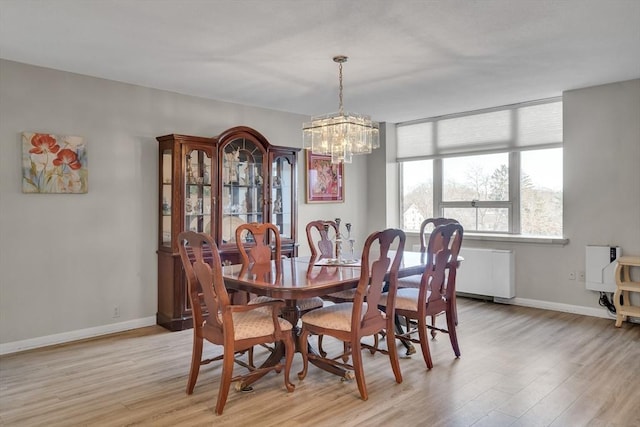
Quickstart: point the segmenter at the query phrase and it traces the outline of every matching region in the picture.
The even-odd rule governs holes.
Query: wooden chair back
[[[281,243],[280,234],[277,226],[271,223],[246,223],[236,227],[236,241],[242,264],[246,266],[250,264],[263,264],[270,263],[272,259],[281,260]]]
[[[230,299],[223,282],[220,258],[216,244],[210,236],[204,233],[197,233],[193,231],[183,231],[178,235],[179,247],[179,252],[187,278],[188,292],[192,309],[194,329],[202,328],[205,320],[202,309],[203,301],[209,316],[209,326],[217,325],[221,332],[223,327],[217,316],[210,314],[221,312],[225,306],[230,304]],[[213,286],[202,288],[196,276],[194,265],[198,262],[209,265],[214,275]]]
[[[463,237],[463,227],[456,221],[437,226],[432,232],[428,243],[426,251],[430,255],[428,263],[422,278],[421,288],[421,292],[431,291],[427,299],[428,304],[441,300],[455,300],[455,283],[458,261],[457,261]]]
[[[438,226],[447,224],[452,223],[459,223],[456,219],[439,217],[434,218],[428,218],[424,220],[421,224],[420,229],[420,252],[426,252],[431,232]]]
[[[361,336],[370,335],[385,327],[387,318],[393,318],[394,312],[394,300],[397,287],[398,272],[404,250],[406,235],[401,229],[387,229],[370,234],[364,244],[361,261],[361,274],[355,293],[352,317],[352,331],[361,330]],[[388,272],[389,290],[386,318],[382,316],[378,307]],[[370,329],[371,333],[367,333]]]
[[[306,234],[311,253],[311,257],[321,259],[334,258],[335,250],[334,243],[330,238],[330,232],[335,237],[338,233],[338,227],[335,221],[314,220],[308,223],[306,227]],[[316,241],[317,237],[320,239]]]

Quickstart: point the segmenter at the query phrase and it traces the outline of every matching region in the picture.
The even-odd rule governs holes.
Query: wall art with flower
[[[59,136],[48,134],[24,132],[22,136],[23,154],[23,182],[22,189],[23,193],[87,193],[88,187],[87,152],[83,138],[78,136]]]

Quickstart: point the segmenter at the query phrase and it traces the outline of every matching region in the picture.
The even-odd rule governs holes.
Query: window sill
[[[564,246],[568,244],[569,240],[568,238],[549,236],[524,236],[520,235],[498,234],[472,233],[464,233],[464,239],[480,241],[494,241],[499,242],[522,243],[526,243],[550,245]]]
[[[464,234],[464,240],[468,240],[489,242],[525,243],[546,245],[565,246],[570,242],[568,238],[549,236],[528,236],[504,234],[474,233],[469,232]],[[407,232],[407,235],[414,236],[419,236],[419,232]]]

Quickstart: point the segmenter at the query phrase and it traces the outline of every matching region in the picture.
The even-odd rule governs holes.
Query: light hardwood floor
[[[305,381],[298,381],[295,375],[301,368],[300,354],[295,356],[292,374],[297,390],[289,394],[284,390],[282,374],[270,374],[255,385],[253,393],[231,392],[222,416],[213,414],[221,365],[214,364],[203,367],[193,395],[185,394],[191,347],[191,330],[170,333],[159,327],[151,327],[106,337],[0,357],[0,424],[4,426],[116,426],[135,425],[158,426],[336,426],[640,426],[640,325],[626,323],[619,329],[614,327],[614,319],[609,320],[459,298],[459,334],[462,358],[455,360],[448,338],[441,334],[431,344],[434,368],[427,372],[419,349],[411,358],[400,360],[404,383],[395,384],[387,356],[363,353],[369,401],[360,400],[355,381],[342,382],[336,377],[311,366]],[[324,348],[337,350],[342,346],[326,337]],[[204,351],[219,354],[220,348],[209,345]]]

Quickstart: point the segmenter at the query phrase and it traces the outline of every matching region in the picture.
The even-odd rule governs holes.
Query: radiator
[[[456,291],[459,292],[493,297],[504,298],[511,298],[515,297],[515,279],[514,256],[513,251],[475,248],[462,248],[460,254],[464,259],[458,270],[456,281]]]
[[[456,291],[469,294],[509,299],[515,297],[515,280],[514,257],[514,251],[478,248],[461,248],[460,254],[464,259],[458,270],[456,280]],[[420,251],[420,245],[412,245],[412,251]]]

